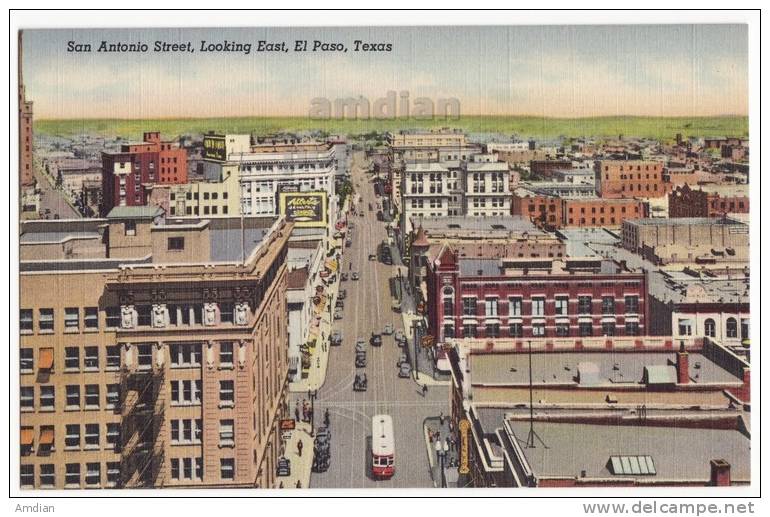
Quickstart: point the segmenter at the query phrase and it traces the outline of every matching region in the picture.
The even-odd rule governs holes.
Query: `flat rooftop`
[[[241,261],[242,257],[248,258],[253,251],[263,240],[269,231],[269,228],[245,228],[243,232],[243,248],[242,245],[242,233],[240,227],[230,228],[210,229],[210,258],[212,262],[236,262]]]
[[[616,385],[641,384],[644,368],[654,366],[672,366],[676,364],[676,352],[615,352],[532,352],[532,383],[537,386],[553,384],[596,385]],[[508,384],[529,385],[529,354],[524,352],[517,353],[471,354],[471,381],[473,385],[482,384]],[[698,352],[689,352],[689,370],[691,383],[732,383],[741,384],[742,380]],[[582,373],[584,380],[579,383],[578,373]],[[580,371],[579,365],[592,365]]]
[[[487,233],[498,232],[514,232],[545,233],[534,225],[530,220],[520,216],[496,216],[488,217],[450,216],[438,218],[424,218],[420,221],[412,220],[416,227],[421,225],[428,235],[442,233],[462,231],[479,233],[479,238],[483,238]]]
[[[693,276],[681,271],[650,271],[648,276],[649,294],[664,303],[733,303],[748,304],[750,300],[750,283],[748,277],[738,278]]]
[[[584,276],[598,274],[619,274],[621,270],[620,266],[611,260],[603,260],[596,258],[586,261],[573,260],[571,264],[563,260],[546,258],[526,258],[522,259],[506,257],[502,259],[490,258],[460,258],[459,263],[460,277],[479,277],[541,275],[568,275],[572,274]]]
[[[749,482],[751,473],[750,464],[751,454],[749,437],[736,430],[658,427],[631,425],[607,425],[571,423],[535,422],[534,430],[547,447],[537,443],[535,448],[524,448],[530,428],[529,422],[509,420],[508,424],[534,474],[539,477],[558,476],[580,477],[583,470],[586,478],[637,478],[641,481],[648,479],[653,482],[697,480],[707,482],[710,478],[710,459],[724,459],[731,465],[731,480]],[[654,466],[654,474],[614,474],[610,456],[649,456]]]
[[[648,218],[628,220],[623,222],[629,224],[643,226],[662,226],[685,225],[737,225],[746,226],[745,224],[737,220],[726,217],[710,218],[696,217],[690,218]]]

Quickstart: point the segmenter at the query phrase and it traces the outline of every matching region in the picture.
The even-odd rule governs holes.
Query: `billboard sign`
[[[288,220],[294,222],[297,227],[325,227],[327,224],[327,192],[279,192],[279,205],[280,213],[285,216]]]
[[[226,161],[226,146],[225,137],[222,135],[205,135],[203,142],[203,158],[209,160],[222,161],[222,162]]]

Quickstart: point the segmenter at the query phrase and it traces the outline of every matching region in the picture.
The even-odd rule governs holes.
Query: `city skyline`
[[[240,117],[307,117],[313,98],[336,99],[363,96],[372,103],[392,91],[407,91],[412,98],[458,98],[462,115],[518,115],[572,118],[611,116],[689,116],[746,115],[748,111],[748,34],[746,25],[569,26],[466,27],[462,32],[440,27],[296,28],[25,30],[23,67],[28,97],[35,102],[35,119]],[[235,41],[253,44],[250,52],[199,53],[202,40],[210,42]],[[296,39],[344,44],[349,52],[293,52]],[[150,47],[147,53],[100,53],[95,51],[101,42],[145,43]],[[191,42],[195,52],[156,53],[151,50],[156,39],[171,43]],[[392,52],[354,52],[355,41],[392,43]],[[286,42],[288,52],[256,52],[258,41]],[[67,52],[68,41],[93,45],[90,53]]]

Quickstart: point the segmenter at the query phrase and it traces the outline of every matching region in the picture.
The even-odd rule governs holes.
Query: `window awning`
[[[54,441],[54,432],[53,428],[42,428],[40,434],[40,445],[53,445]]]
[[[49,370],[53,367],[54,359],[53,348],[41,348],[39,354],[39,359],[38,364],[40,369]]]
[[[34,441],[34,430],[30,426],[26,428],[21,428],[20,444],[23,446],[32,446]]]

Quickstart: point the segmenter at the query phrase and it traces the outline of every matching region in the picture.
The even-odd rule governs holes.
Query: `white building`
[[[498,162],[496,154],[474,155],[469,161],[463,163],[464,189],[465,211],[463,215],[474,216],[496,216],[509,215],[511,208],[510,176],[508,164],[504,162]]]
[[[450,172],[443,164],[432,162],[430,163],[410,163],[406,164],[402,179],[401,193],[402,197],[402,224],[407,226],[403,229],[407,232],[412,231],[410,220],[425,217],[444,217],[448,215],[450,196],[449,188]]]

